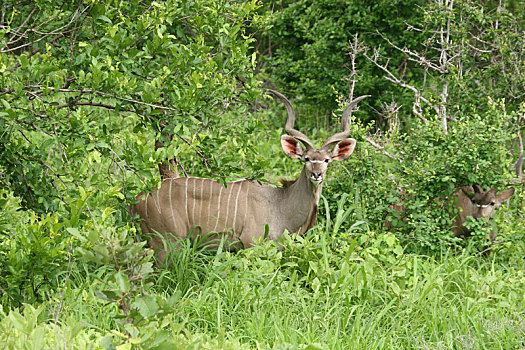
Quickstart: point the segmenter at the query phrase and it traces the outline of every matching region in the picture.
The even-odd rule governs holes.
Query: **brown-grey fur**
[[[512,196],[515,190],[512,187],[499,193],[493,189],[485,191],[478,185],[472,186],[462,186],[456,191],[452,199],[457,211],[452,229],[456,237],[464,236],[471,234],[464,224],[469,216],[477,220],[483,218],[490,219],[494,214],[496,209],[504,202]],[[493,242],[497,235],[493,230],[486,237]]]

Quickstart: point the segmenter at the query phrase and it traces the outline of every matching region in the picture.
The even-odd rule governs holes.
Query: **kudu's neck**
[[[305,167],[303,167],[301,174],[295,182],[289,186],[283,189],[286,195],[293,199],[310,202],[314,201],[315,204],[317,204],[319,200],[322,189],[322,183],[316,186],[312,182],[309,178],[307,171]]]
[[[316,214],[320,196],[322,191],[322,183],[316,186],[309,179],[305,168],[304,167],[298,179],[291,185],[285,188],[282,188],[282,194],[281,209],[288,222],[289,230],[297,231],[298,230],[302,231],[306,230],[305,225],[310,227],[310,222],[312,218]]]

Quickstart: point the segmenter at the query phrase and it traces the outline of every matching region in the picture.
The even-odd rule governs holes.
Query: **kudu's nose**
[[[315,180],[317,180],[321,179],[321,172],[314,172],[313,171],[312,176]]]

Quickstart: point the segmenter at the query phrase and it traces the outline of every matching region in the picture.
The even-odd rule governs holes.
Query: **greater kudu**
[[[191,231],[193,240],[198,233],[214,237],[226,236],[233,249],[252,246],[257,238],[263,237],[268,227],[268,237],[273,240],[278,240],[285,230],[302,234],[308,230],[315,224],[317,217],[317,209],[328,164],[333,161],[341,161],[346,159],[352,154],[357,140],[350,138],[349,115],[359,102],[367,96],[361,96],[348,103],[342,115],[342,132],[334,134],[317,150],[307,136],[294,128],[295,112],[290,101],[278,92],[271,90],[286,106],[288,117],[285,126],[286,135],[281,135],[281,146],[287,157],[300,159],[305,164],[298,179],[282,187],[273,187],[246,180],[241,180],[229,183],[225,186],[215,180],[200,178],[175,178],[165,179],[159,189],[147,194],[140,194],[137,198],[138,202],[131,207],[131,213],[140,215],[142,232],[150,235],[149,244],[157,253],[159,260],[164,261],[167,252],[162,238],[185,238]]]
[[[470,231],[464,225],[469,216],[477,220],[484,218],[488,220],[493,216],[496,210],[501,204],[509,199],[514,193],[515,189],[512,187],[499,193],[493,189],[489,189],[485,191],[478,185],[472,186],[463,186],[455,192],[452,200],[457,210],[457,214],[452,229],[453,233],[457,237],[470,235]],[[497,235],[494,231],[490,231],[486,236],[492,243]]]
[[[460,186],[454,192],[449,201],[454,205],[454,212],[450,214],[454,221],[452,225],[451,230],[456,237],[467,237],[472,233],[465,225],[469,216],[476,220],[483,219],[488,220],[494,215],[496,210],[501,204],[509,199],[514,193],[515,189],[512,187],[499,193],[492,188],[485,191],[478,185],[472,186]],[[405,210],[405,201],[401,199],[390,207],[402,218]],[[494,231],[489,231],[487,237],[492,243],[497,235]],[[393,225],[391,221],[387,220],[385,224],[386,229],[391,229]],[[408,196],[405,192],[399,192],[404,197]],[[440,203],[444,201],[438,198],[435,200]]]

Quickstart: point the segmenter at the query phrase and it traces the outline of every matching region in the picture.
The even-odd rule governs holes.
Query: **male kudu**
[[[249,247],[253,245],[255,240],[264,236],[268,227],[268,237],[273,240],[278,240],[283,234],[285,230],[302,234],[308,230],[315,224],[317,217],[317,209],[328,164],[333,161],[341,161],[346,159],[352,154],[357,140],[350,138],[349,115],[359,102],[369,96],[362,96],[351,101],[344,110],[342,118],[342,132],[333,134],[318,150],[307,136],[294,128],[295,112],[290,101],[280,93],[271,90],[286,106],[288,117],[285,126],[286,135],[281,135],[281,146],[287,157],[300,159],[305,164],[298,179],[284,187],[274,187],[247,180],[241,180],[229,183],[225,186],[214,180],[202,178],[175,178],[165,179],[159,189],[147,194],[140,194],[137,198],[138,202],[131,207],[131,213],[139,215],[142,232],[150,235],[149,244],[157,253],[159,260],[164,261],[167,252],[163,243],[163,237],[169,239],[175,238],[184,239],[191,231],[193,240],[198,233],[214,237],[225,235],[232,244],[232,248]]]

